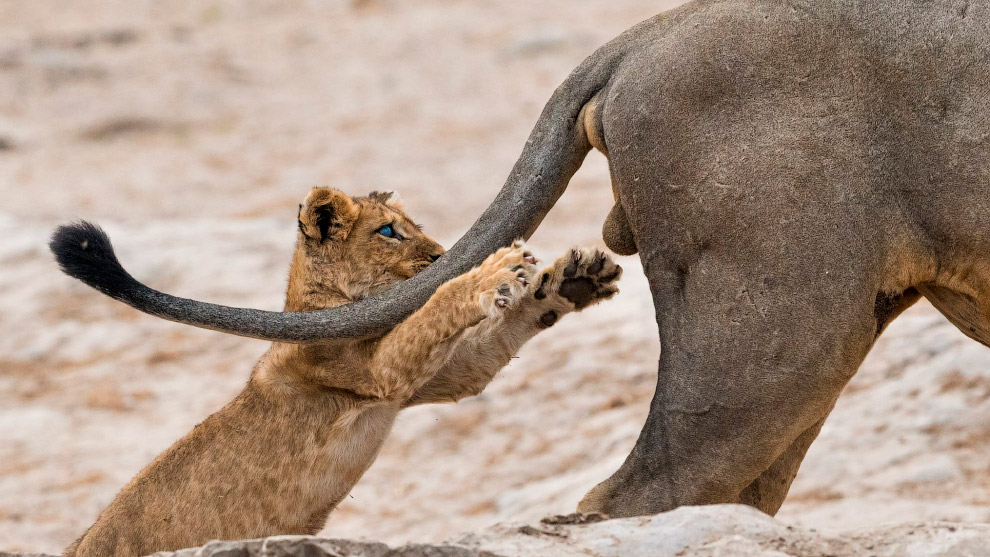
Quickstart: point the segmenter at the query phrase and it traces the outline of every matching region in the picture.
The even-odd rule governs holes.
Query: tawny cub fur
[[[238,396],[158,457],[129,483],[81,538],[64,552],[69,557],[135,556],[200,545],[212,539],[239,539],[281,534],[313,534],[322,528],[329,515],[373,461],[399,410],[414,404],[454,401],[480,392],[528,339],[566,314],[615,295],[621,268],[596,250],[574,250],[537,275],[534,257],[518,242],[491,255],[482,265],[444,284],[421,309],[380,338],[332,340],[308,345],[274,343],[254,368],[247,386]],[[315,188],[300,207],[298,242],[290,270],[285,310],[304,311],[342,305],[381,291],[421,271],[444,252],[440,245],[425,236],[387,193],[354,199],[334,189]]]

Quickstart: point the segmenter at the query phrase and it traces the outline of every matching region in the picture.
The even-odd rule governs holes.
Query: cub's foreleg
[[[618,290],[614,283],[620,278],[622,268],[600,250],[590,249],[573,249],[540,273],[539,277],[527,290],[525,297],[517,304],[507,310],[501,320],[486,320],[466,331],[453,349],[449,359],[437,373],[404,406],[427,403],[456,401],[462,398],[479,394],[530,338],[551,326],[568,313],[577,311],[613,296]]]
[[[484,321],[500,321],[526,294],[535,274],[535,259],[527,252],[523,243],[519,240],[510,247],[501,249],[486,259],[481,265],[441,286],[423,307],[396,327],[380,341],[372,360],[371,371],[377,392],[373,395],[387,400],[406,401],[440,370],[449,359],[453,349],[466,330]]]

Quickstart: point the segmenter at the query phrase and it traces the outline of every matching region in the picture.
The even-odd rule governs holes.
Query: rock
[[[238,541],[219,541],[211,542],[199,548],[186,549],[175,552],[157,552],[154,557],[474,557],[489,554],[464,547],[449,545],[412,544],[393,549],[382,543],[345,540],[323,539],[310,536],[277,536],[260,540]]]
[[[257,556],[272,557],[290,557],[294,556],[317,557],[327,556],[384,557],[392,550],[383,543],[322,539],[309,536],[277,536],[259,540],[241,541],[213,541],[199,548],[186,549],[176,552],[156,552],[155,557],[253,557]]]
[[[876,557],[933,557],[950,555],[954,557],[985,557],[990,554],[990,525],[936,522],[904,524],[859,530],[842,534],[830,534],[789,526],[752,508],[739,505],[716,505],[703,507],[684,507],[654,516],[607,520],[596,517],[586,520],[579,516],[554,517],[536,525],[504,523],[439,544],[411,544],[393,548],[379,542],[326,539],[309,536],[280,536],[248,541],[215,541],[198,548],[156,553],[154,557],[545,557],[821,557],[859,557],[867,554]],[[13,554],[0,552],[0,557],[18,557]]]

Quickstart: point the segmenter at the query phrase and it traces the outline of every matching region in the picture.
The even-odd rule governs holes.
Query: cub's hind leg
[[[573,249],[541,272],[537,281],[530,285],[524,298],[516,305],[508,309],[501,320],[486,320],[466,331],[453,350],[449,359],[434,377],[425,384],[405,405],[455,401],[479,394],[530,338],[553,325],[565,315],[611,297],[618,291],[614,283],[621,277],[621,267],[602,251],[591,249]]]

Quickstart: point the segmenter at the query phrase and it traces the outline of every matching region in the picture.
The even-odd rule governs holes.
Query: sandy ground
[[[0,0],[0,499],[0,549],[56,552],[81,533],[124,483],[150,459],[236,393],[267,344],[171,324],[138,314],[59,274],[44,245],[54,225],[80,216],[102,222],[115,238],[121,258],[139,278],[171,293],[228,304],[279,309],[294,232],[296,205],[311,185],[333,185],[358,194],[373,189],[397,189],[427,231],[449,246],[496,194],[550,92],[582,58],[619,31],[677,2],[565,0],[482,2],[372,0],[294,1]],[[374,466],[332,518],[323,534],[400,542],[433,541],[503,520],[527,520],[572,509],[584,492],[616,468],[633,445],[652,397],[659,348],[648,291],[636,258],[622,259],[627,270],[618,299],[566,320],[529,344],[482,396],[454,405],[419,408],[404,413]],[[809,455],[780,517],[792,523],[828,530],[907,520],[990,521],[990,351],[964,337],[924,302],[891,325],[845,393]],[[573,244],[594,244],[611,199],[603,158],[593,154],[532,242],[546,260]]]

